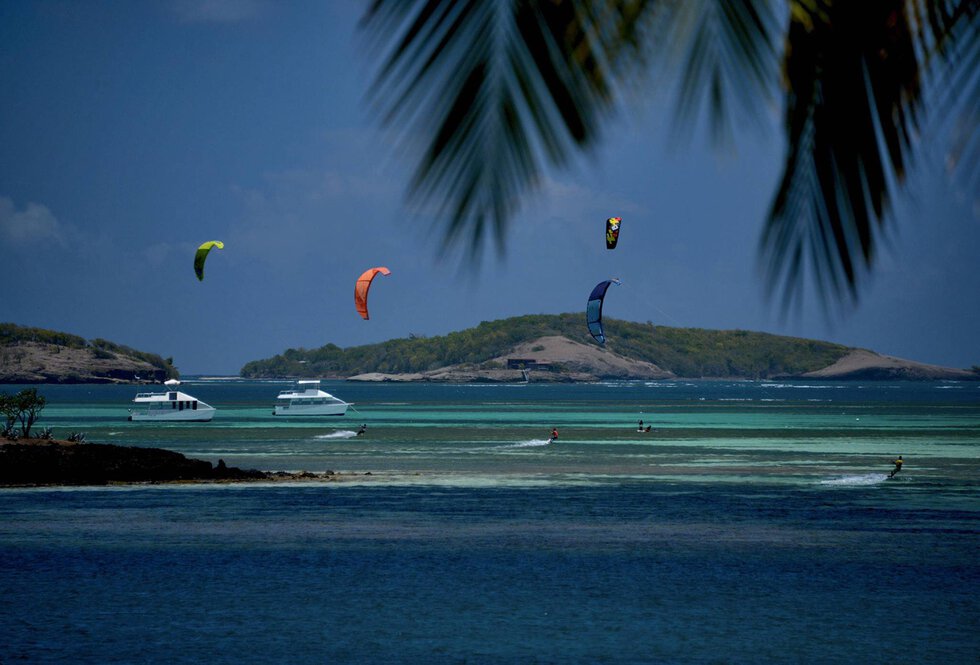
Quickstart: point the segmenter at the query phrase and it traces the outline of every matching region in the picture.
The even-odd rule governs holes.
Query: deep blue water
[[[90,440],[157,445],[267,468],[339,468],[356,475],[341,483],[5,489],[0,497],[0,662],[799,662],[976,662],[980,536],[980,392],[975,384],[840,384],[839,388],[689,382],[677,385],[612,384],[593,386],[334,386],[328,389],[356,403],[359,412],[339,421],[277,422],[268,415],[275,384],[189,385],[186,390],[220,408],[213,424],[140,427],[124,419],[133,388],[55,386],[43,419],[50,427],[86,431]],[[894,480],[884,480],[895,452],[905,454],[907,466]],[[634,431],[640,417],[657,426],[654,438]],[[563,431],[557,445],[540,441],[555,424]],[[369,422],[368,437],[345,435],[359,421]]]

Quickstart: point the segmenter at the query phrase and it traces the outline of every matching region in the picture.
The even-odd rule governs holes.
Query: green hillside
[[[268,359],[248,362],[240,372],[246,378],[351,376],[367,372],[398,373],[421,372],[458,364],[480,364],[509,352],[515,345],[549,335],[560,335],[582,343],[596,345],[585,328],[583,314],[529,315],[482,323],[473,328],[436,337],[412,337],[343,349],[331,343],[314,350],[292,349]],[[850,348],[825,342],[744,331],[721,331],[691,328],[675,328],[611,319],[604,319],[608,350],[633,359],[651,362],[682,377],[727,377],[760,378],[800,374],[830,365],[848,352]]]

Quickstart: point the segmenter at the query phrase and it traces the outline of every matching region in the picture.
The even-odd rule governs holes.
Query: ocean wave
[[[841,389],[847,388],[848,386],[836,384],[795,384],[773,383],[764,383],[759,386],[760,388],[767,389],[801,389],[818,390]]]

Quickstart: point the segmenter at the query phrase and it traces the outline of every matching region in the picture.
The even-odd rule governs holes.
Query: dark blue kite
[[[586,312],[588,329],[591,334],[598,343],[602,345],[605,343],[605,338],[602,323],[602,307],[604,298],[607,290],[610,284],[621,285],[620,279],[612,279],[603,281],[596,285],[589,298]]]

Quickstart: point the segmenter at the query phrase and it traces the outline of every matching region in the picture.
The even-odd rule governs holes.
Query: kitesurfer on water
[[[363,435],[365,433],[366,429],[366,424],[362,424],[356,432],[357,436]]]
[[[557,440],[559,436],[557,428],[553,428],[551,433],[550,440],[553,441]]]
[[[892,478],[901,470],[903,463],[903,459],[900,454],[896,460],[894,460],[895,468],[891,472],[888,477]]]
[[[644,426],[643,424],[643,420],[639,420],[638,425],[638,431],[642,431]]]

